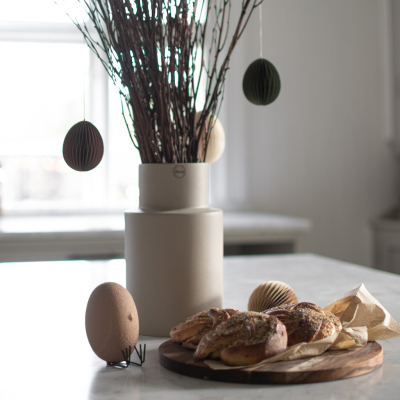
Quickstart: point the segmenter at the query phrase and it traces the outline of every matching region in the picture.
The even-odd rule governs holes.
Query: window
[[[2,121],[0,130],[1,196],[2,209],[8,212],[25,212],[118,209],[138,206],[137,167],[140,161],[139,154],[131,142],[122,116],[119,95],[101,64],[85,45],[81,34],[62,9],[49,0],[32,1],[26,0],[16,4],[10,3],[0,18],[0,52],[7,57],[2,64],[0,77]],[[62,157],[62,146],[64,138],[70,127],[84,119],[83,115],[99,129],[105,144],[105,152],[102,162],[94,170],[82,173],[69,169]]]

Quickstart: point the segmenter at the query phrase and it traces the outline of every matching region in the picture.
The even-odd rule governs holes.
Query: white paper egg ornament
[[[131,363],[130,358],[137,344],[139,333],[139,321],[136,306],[130,293],[122,286],[113,282],[106,282],[96,287],[89,298],[86,310],[85,321],[86,332],[90,346],[96,355],[111,365],[126,362],[126,367]],[[140,345],[140,351],[136,350],[140,360],[140,366],[144,361],[144,357],[145,347],[143,354]]]
[[[204,157],[204,150],[206,137],[205,133],[210,127],[211,130],[206,153],[206,157],[204,161],[208,163],[212,163],[218,160],[222,155],[224,151],[225,147],[225,133],[222,124],[217,117],[213,115],[209,115],[206,119],[205,126],[201,133],[201,138],[199,146],[199,160],[203,161]],[[201,112],[197,112],[195,116],[195,126],[196,126],[201,116]]]
[[[267,309],[279,306],[286,304],[296,304],[298,301],[297,297],[294,291],[285,283],[278,281],[269,281],[262,284],[255,288],[250,297],[248,303],[248,311],[262,312]]]

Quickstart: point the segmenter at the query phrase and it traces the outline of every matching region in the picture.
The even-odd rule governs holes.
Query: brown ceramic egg
[[[90,345],[97,356],[108,362],[116,362],[125,361],[122,352],[131,347],[131,353],[133,352],[139,336],[139,321],[136,306],[130,293],[122,286],[113,282],[106,282],[96,287],[89,298],[86,310],[85,322],[87,335]]]
[[[293,290],[286,284],[282,282],[278,281],[270,281],[264,283],[260,285],[254,290],[249,299],[248,304],[248,311],[260,312],[270,308],[276,307],[285,304],[294,304],[298,302],[297,297]]]

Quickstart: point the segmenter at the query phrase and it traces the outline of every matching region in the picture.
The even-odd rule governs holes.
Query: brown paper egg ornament
[[[139,321],[136,306],[130,293],[122,286],[113,282],[106,282],[96,287],[89,298],[86,310],[85,321],[86,331],[89,342],[93,350],[98,357],[109,363],[116,363],[126,361],[121,351],[127,351],[130,346],[131,350],[129,356],[133,352],[139,336]]]
[[[251,63],[247,69],[244,76],[242,85],[243,87],[243,91],[247,100],[256,105],[267,105],[275,101],[279,94],[281,88],[281,84],[279,74],[274,65],[266,59],[260,58]]]
[[[89,171],[96,167],[100,162],[103,156],[104,148],[102,137],[96,127],[91,123],[87,121],[81,121],[70,128],[64,140],[63,149],[63,157],[67,164],[73,169],[79,171]]]
[[[260,285],[254,290],[249,299],[248,304],[248,311],[262,312],[267,309],[285,304],[293,304],[298,302],[297,297],[293,290],[286,284],[282,282],[278,281],[269,281]]]

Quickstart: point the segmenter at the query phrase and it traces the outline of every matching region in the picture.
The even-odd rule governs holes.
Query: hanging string
[[[263,53],[262,36],[262,4],[260,4],[259,9],[259,15],[260,33],[260,58],[263,58]]]
[[[85,41],[83,37],[83,63],[82,61],[83,69],[83,119],[85,122],[85,106],[86,100],[85,102],[86,84],[86,73],[85,66],[86,68],[85,57]]]

